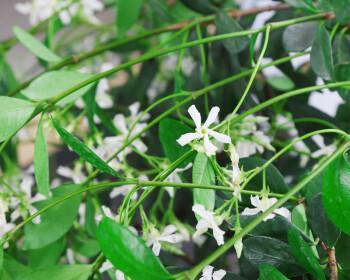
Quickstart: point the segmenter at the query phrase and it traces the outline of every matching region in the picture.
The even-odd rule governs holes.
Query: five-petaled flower
[[[200,218],[196,226],[196,232],[195,232],[193,237],[195,238],[200,235],[201,235],[206,232],[210,228],[212,229],[213,233],[213,235],[218,245],[223,245],[224,243],[224,236],[225,232],[220,229],[219,226],[223,222],[223,218],[219,216],[215,216],[213,212],[206,210],[203,205],[199,204],[195,204],[192,208],[193,212],[199,216]]]
[[[277,202],[277,198],[269,198],[265,195],[263,195],[260,200],[259,196],[251,196],[250,200],[252,205],[256,207],[254,208],[245,208],[243,212],[242,211],[242,215],[248,215],[248,216],[257,214],[260,212],[264,212],[268,210],[271,206]],[[277,214],[282,216],[289,220],[290,220],[291,216],[290,217],[290,212],[287,208],[283,207],[276,209],[266,217],[265,216],[264,221],[266,221],[270,219],[273,219],[276,215]]]
[[[202,272],[202,277],[198,280],[221,280],[226,275],[226,271],[222,269],[216,271],[212,271],[214,270],[214,267],[209,265],[205,267]]]
[[[227,135],[217,132],[209,128],[210,125],[214,123],[218,116],[220,109],[216,106],[211,109],[208,116],[207,120],[202,125],[201,119],[201,115],[195,106],[196,105],[189,106],[188,112],[193,120],[195,124],[195,132],[191,133],[187,133],[181,136],[177,141],[181,146],[186,145],[195,140],[203,139],[203,149],[199,152],[205,152],[209,156],[215,155],[218,148],[210,141],[209,136],[215,138],[218,142],[225,143],[231,143],[231,138]]]

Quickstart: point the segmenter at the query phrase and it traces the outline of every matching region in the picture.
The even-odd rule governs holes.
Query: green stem
[[[276,209],[280,207],[292,197],[296,194],[308,183],[317,176],[337,157],[344,152],[349,148],[349,144],[345,143],[335,152],[324,161],[315,169],[312,172],[312,173],[300,182],[273,205],[266,211],[262,213],[258,216],[240,231],[236,235],[230,239],[223,245],[217,249],[200,263],[192,269],[184,274],[190,278],[188,279],[195,279],[202,270],[206,266],[212,263],[222,255],[226,253],[230,249],[234,246],[235,243],[249,233],[258,225],[270,214]]]

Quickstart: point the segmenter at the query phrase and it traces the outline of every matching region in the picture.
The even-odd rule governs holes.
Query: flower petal
[[[193,141],[193,140],[200,139],[202,136],[198,133],[187,133],[185,134],[184,134],[179,138],[176,140],[181,146],[183,146]]]
[[[217,147],[211,143],[208,137],[208,135],[205,135],[204,138],[204,150],[208,157],[209,157],[213,155],[215,155],[216,150],[217,152]]]
[[[212,130],[209,130],[208,134],[215,138],[218,141],[222,143],[231,143],[231,138],[227,135],[220,133],[217,132]]]
[[[212,107],[210,111],[207,119],[203,125],[203,126],[207,128],[216,121],[216,120],[218,116],[218,112],[219,114],[220,108],[216,106],[214,107]]]
[[[259,196],[251,196],[250,199],[252,205],[258,208],[260,207],[261,203]]]
[[[216,240],[218,245],[223,245],[224,243],[224,236],[225,232],[221,230],[218,226],[213,226],[213,235],[215,239]]]
[[[153,253],[157,256],[159,256],[160,251],[161,247],[161,244],[157,241],[155,241],[152,247],[152,249]]]
[[[220,280],[226,275],[226,271],[222,269],[219,270],[214,272],[212,276],[212,279],[215,280]]]
[[[274,213],[275,213],[284,217],[288,220],[290,221],[291,219],[291,215],[290,211],[286,208],[284,207],[280,207],[282,208],[279,208],[275,210],[274,209]]]
[[[261,211],[257,208],[245,208],[241,214],[243,215],[250,216],[258,214]]]
[[[200,129],[201,127],[201,116],[195,105],[191,105],[188,110],[188,112],[193,120],[197,129]]]
[[[206,277],[210,277],[211,278],[213,274],[213,271],[214,267],[209,265],[205,267],[202,272],[202,276]]]

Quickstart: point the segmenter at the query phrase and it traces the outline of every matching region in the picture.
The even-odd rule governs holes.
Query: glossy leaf
[[[215,184],[215,173],[209,158],[203,153],[198,153],[194,161],[192,172],[192,180],[194,184],[213,185]],[[193,189],[194,204],[201,204],[208,210],[213,211],[215,204],[215,190],[199,189]]]
[[[314,72],[320,77],[326,80],[331,80],[333,76],[334,71],[331,43],[329,34],[324,25],[320,25],[317,31],[315,38],[313,42],[311,53],[311,66]]]
[[[347,24],[350,20],[350,8],[349,1],[347,0],[329,0],[333,8],[336,18],[337,22],[341,23],[342,24]]]
[[[17,39],[29,50],[39,58],[49,62],[57,62],[61,60],[61,58],[48,48],[41,42],[33,36],[24,30],[19,27],[15,27],[14,26],[13,31]]]
[[[53,71],[45,73],[41,75],[36,79],[25,89],[20,92],[30,99],[39,101],[49,99],[57,96],[86,80],[91,77],[90,74],[81,73],[69,70],[61,70],[59,71]],[[93,83],[77,90],[73,93],[64,98],[57,103],[60,105],[64,105],[72,102],[86,93],[94,84]]]
[[[33,113],[35,109],[35,104],[30,102],[15,98],[0,96],[0,142],[4,141],[10,137],[22,127],[27,121]]]
[[[341,231],[335,227],[335,226],[329,219],[325,212],[324,206],[321,192],[311,198],[307,199],[307,214],[310,226],[313,231],[317,236],[320,240],[327,244],[329,247],[333,247],[336,243],[340,236]]]
[[[277,239],[263,236],[258,236],[254,237],[250,237],[244,240],[243,252],[246,259],[247,258],[251,264],[258,267],[262,264],[269,264],[275,267],[281,271],[285,274],[290,277],[301,275],[301,271],[296,262],[292,254],[290,249],[286,243]]]
[[[55,266],[48,268],[34,270],[27,274],[22,276],[22,280],[47,280],[48,278],[51,280],[88,280],[88,279],[92,272],[92,265],[67,265],[65,266]]]
[[[46,211],[40,215],[40,223],[36,224],[32,222],[26,224],[24,228],[24,245],[26,249],[36,249],[41,248],[49,244],[54,242],[66,234],[71,227],[77,216],[78,210],[81,200],[81,195],[77,195],[72,197],[71,197]],[[80,185],[67,184],[52,190],[53,196],[51,199],[40,201],[34,204],[37,209],[41,209],[53,203],[59,199],[70,194],[71,193],[80,189]]]
[[[126,32],[136,23],[138,18],[140,14],[143,3],[143,0],[120,0],[118,1],[117,12],[117,19],[118,35],[122,35]]]
[[[210,14],[214,12],[215,12],[216,8],[211,4],[210,0],[192,1],[194,0],[180,0],[183,4],[193,11],[204,14]]]
[[[242,28],[237,21],[223,12],[219,12],[217,15],[216,19],[216,23],[217,29],[218,34],[224,34],[228,33],[239,32],[243,30]],[[235,54],[242,51],[242,50],[246,49],[249,43],[249,39],[245,36],[241,36],[241,37],[223,40],[223,44],[229,53]]]
[[[345,233],[350,234],[350,207],[349,209],[350,201],[350,166],[348,157],[348,153],[340,156],[336,159],[327,167],[323,180],[322,194],[324,207],[328,216],[333,223],[340,229]]]
[[[62,127],[56,120],[52,119],[54,127],[60,136],[63,141],[76,153],[85,160],[91,164],[95,167],[104,172],[113,176],[118,177],[118,174],[103,160],[86,145],[77,138]]]
[[[36,137],[35,141],[34,162],[35,177],[37,184],[38,191],[45,196],[49,197],[50,192],[49,171],[49,157],[47,149],[46,141],[43,129],[43,120],[41,119],[39,123]]]
[[[286,51],[291,52],[297,52],[305,50],[312,45],[317,29],[317,23],[313,22],[307,22],[288,26],[283,33],[283,44]]]
[[[117,269],[122,271],[127,275],[134,280],[159,280],[170,279],[171,275],[167,271],[160,262],[158,258],[155,256],[150,248],[146,246],[145,242],[126,227],[108,218],[104,218],[99,224],[97,232],[97,238],[100,244],[101,250],[106,257]]]
[[[302,237],[296,229],[292,228],[288,234],[288,242],[294,256],[300,265],[306,269],[306,271],[313,275],[316,279],[320,280],[324,280],[326,279],[322,268],[314,254],[310,246],[304,241]]]
[[[187,145],[182,147],[176,141],[180,136],[186,133],[193,132],[193,129],[176,120],[172,119],[166,119],[161,120],[159,127],[159,136],[165,155],[169,158],[172,163],[183,155],[192,149]],[[189,160],[183,163],[180,167],[184,167],[193,159],[189,159]]]
[[[258,280],[288,280],[288,278],[283,275],[280,271],[273,266],[268,264],[261,264],[259,267],[259,276]]]

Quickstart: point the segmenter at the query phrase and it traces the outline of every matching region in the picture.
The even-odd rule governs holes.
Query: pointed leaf
[[[315,279],[322,280],[326,280],[324,273],[320,264],[314,253],[311,248],[304,240],[300,234],[295,228],[291,228],[288,234],[288,242],[294,256],[300,265],[306,269],[310,274],[312,274]]]
[[[46,141],[43,129],[43,119],[41,119],[38,126],[37,137],[36,135],[35,143],[34,162],[35,178],[37,183],[38,191],[45,196],[49,197],[50,193],[49,170],[49,158],[47,148]]]
[[[69,70],[61,70],[59,71],[53,71],[45,73],[37,78],[29,86],[29,87],[21,91],[22,94],[31,99],[36,101],[45,100],[59,95],[86,80],[92,76],[90,74],[82,73]],[[94,84],[94,83],[88,85],[83,87],[59,101],[58,104],[63,106],[64,105],[74,101],[78,98],[85,94]]]
[[[100,244],[101,249],[103,253],[117,269],[122,271],[132,279],[135,280],[158,280],[171,279],[171,275],[169,273],[163,266],[157,257],[153,253],[151,249],[146,246],[145,242],[126,227],[116,222],[109,218],[104,218],[99,224],[97,232],[97,238]]]
[[[56,120],[52,118],[52,121],[55,128],[58,133],[64,142],[75,152],[81,157],[95,167],[104,172],[113,176],[118,177],[118,175],[116,171],[115,171],[104,161],[95,153],[87,146],[77,138],[62,127],[60,125]]]
[[[40,215],[40,223],[36,224],[32,222],[26,224],[24,228],[24,245],[26,249],[36,249],[41,248],[59,239],[68,232],[76,218],[81,199],[81,195],[76,195],[54,206]],[[79,185],[68,184],[52,190],[53,197],[47,200],[37,202],[33,205],[38,209],[41,209],[56,202],[59,199],[71,193],[80,189]]]
[[[263,264],[259,266],[259,276],[258,280],[288,280],[288,278],[283,275],[280,271],[273,266],[268,264]]]
[[[192,179],[194,184],[212,185],[215,184],[215,174],[211,163],[209,158],[203,153],[198,153],[194,161],[192,172]],[[215,204],[215,190],[199,189],[194,189],[193,192],[194,200],[194,204],[201,204],[208,210],[213,211]]]
[[[38,57],[46,61],[51,62],[57,62],[61,60],[61,58],[49,49],[41,42],[33,36],[24,30],[19,27],[15,27],[14,26],[13,31],[17,39],[29,50]]]
[[[143,3],[143,0],[119,0],[118,2],[117,11],[118,15],[117,16],[117,23],[118,31],[119,35],[123,35],[126,32],[136,23],[138,18],[140,14]]]
[[[32,114],[35,108],[35,104],[30,102],[15,98],[0,96],[0,143],[10,137],[25,124]]]
[[[288,26],[283,33],[283,44],[286,51],[291,52],[297,52],[306,50],[307,48],[311,46],[315,36],[317,29],[317,24],[314,22],[307,22]]]
[[[34,270],[27,274],[21,277],[22,280],[47,280],[48,278],[51,280],[88,280],[88,279],[92,272],[92,265],[66,265],[64,266],[55,266],[47,268],[39,269]]]

